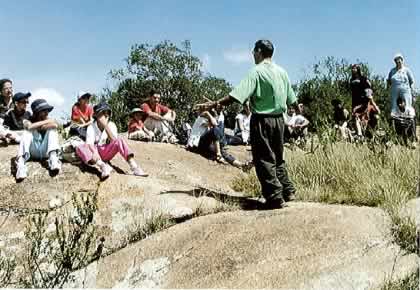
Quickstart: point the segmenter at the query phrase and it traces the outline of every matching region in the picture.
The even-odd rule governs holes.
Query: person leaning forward
[[[281,208],[284,202],[294,199],[295,189],[289,178],[283,157],[284,129],[284,122],[283,115],[286,111],[288,106],[292,105],[296,106],[297,100],[286,71],[271,61],[274,50],[273,44],[268,40],[258,40],[255,44],[253,54],[256,65],[229,95],[217,101],[198,104],[194,107],[198,110],[208,110],[219,105],[228,105],[235,101],[244,104],[249,98],[252,115],[250,125],[250,137],[253,159],[255,165],[257,176],[261,185],[263,195],[266,201],[265,205],[266,209]]]

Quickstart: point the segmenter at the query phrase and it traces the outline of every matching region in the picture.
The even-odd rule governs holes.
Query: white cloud
[[[210,70],[211,64],[211,59],[210,55],[206,53],[207,54],[204,54],[201,60],[202,62],[202,69],[207,72],[211,71]]]
[[[243,49],[231,49],[229,50],[224,52],[223,55],[225,60],[234,64],[238,64],[251,63],[252,61],[252,55],[250,51],[251,50]]]
[[[51,112],[51,116],[56,117],[64,117],[65,113],[70,114],[71,108],[71,107],[67,108],[66,100],[63,95],[56,90],[51,88],[39,88],[32,91],[32,95],[30,99],[30,103],[31,102],[37,99],[45,99],[50,105],[54,106],[54,110]]]

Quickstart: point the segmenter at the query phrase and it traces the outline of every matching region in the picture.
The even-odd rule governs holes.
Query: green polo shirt
[[[253,68],[248,74],[229,95],[238,101],[242,104],[248,99],[250,98],[250,108],[253,113],[262,114],[267,114],[280,115],[287,111],[287,106],[297,101],[296,97],[291,85],[288,75],[284,69],[270,61],[265,60]]]

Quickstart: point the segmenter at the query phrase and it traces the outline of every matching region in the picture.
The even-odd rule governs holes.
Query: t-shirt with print
[[[138,122],[136,119],[132,118],[129,123],[128,126],[128,133],[132,133],[136,131],[140,130],[144,128],[144,124],[142,120],[138,120]]]
[[[23,130],[25,129],[23,124],[24,120],[30,120],[31,118],[31,113],[28,111],[23,112],[22,114],[17,114],[19,113],[15,110],[11,110],[6,115],[4,121],[4,125],[8,126],[10,130],[16,131]]]
[[[152,107],[148,102],[141,104],[141,108],[145,113],[147,117],[151,112],[152,112],[156,113],[162,116],[169,112],[170,110],[169,108],[163,105],[159,104],[159,103],[154,106],[156,107]]]
[[[71,117],[72,121],[76,122],[77,123],[83,123],[81,120],[82,118],[85,123],[90,121],[92,118],[94,112],[92,106],[88,105],[86,105],[84,110],[82,110],[80,106],[76,104],[75,104],[72,109],[72,115]]]
[[[86,134],[86,144],[93,145],[102,145],[106,144],[109,140],[106,130],[101,131],[98,126],[96,120],[95,122],[88,126]],[[114,122],[110,121],[108,122],[108,126],[115,138],[116,137],[118,136],[118,131],[116,126]]]
[[[268,60],[265,60],[258,64],[257,64],[229,95],[238,101],[242,104],[247,100],[250,99],[250,106],[252,113],[261,114],[277,115],[280,116],[286,111],[288,105],[295,103],[297,100],[289,79],[288,75],[284,69]]]

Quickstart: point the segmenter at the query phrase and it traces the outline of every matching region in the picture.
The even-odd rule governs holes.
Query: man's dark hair
[[[258,40],[255,44],[254,51],[259,52],[261,53],[264,58],[271,58],[274,52],[274,47],[271,41],[262,39],[264,40]]]
[[[155,94],[160,94],[160,91],[153,89],[151,91],[150,89],[149,96],[153,96]]]
[[[1,79],[0,82],[0,90],[3,90],[3,88],[5,84],[6,83],[8,82],[12,84],[12,81],[9,79]]]

